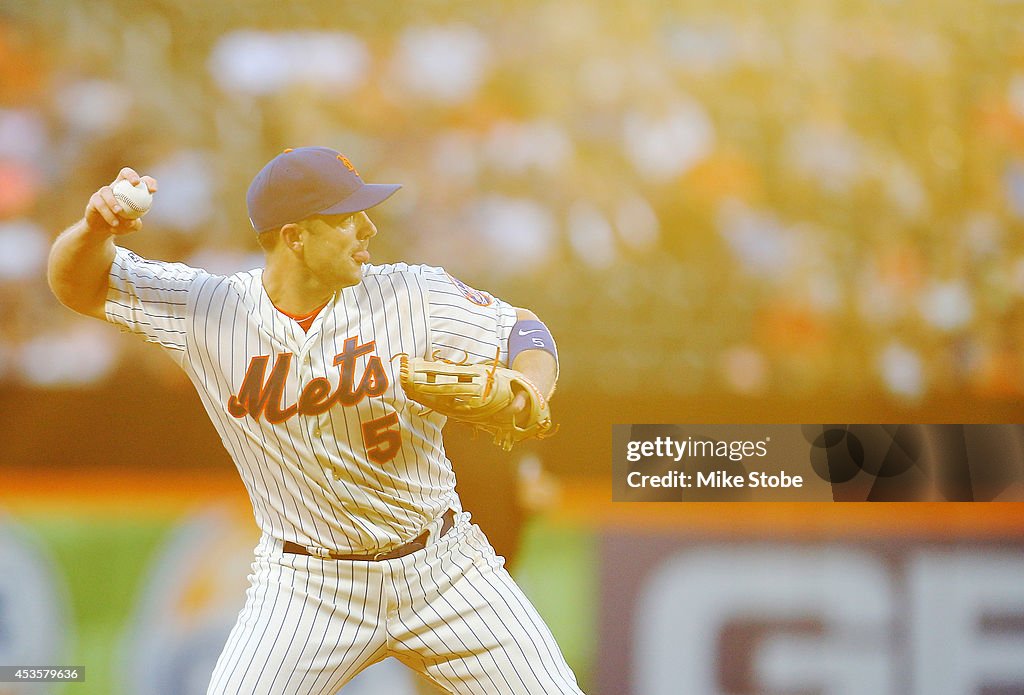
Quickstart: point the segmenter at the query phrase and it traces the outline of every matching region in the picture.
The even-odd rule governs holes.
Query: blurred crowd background
[[[404,183],[403,192],[376,212],[375,261],[405,260],[443,265],[463,281],[536,310],[553,328],[562,351],[562,390],[687,399],[860,399],[920,407],[934,398],[983,403],[1020,400],[1024,389],[1024,13],[1021,3],[907,0],[610,2],[571,0],[460,3],[66,2],[15,0],[0,12],[0,380],[41,389],[94,386],[123,374],[143,378],[172,366],[149,350],[59,307],[45,288],[44,265],[49,239],[80,216],[88,195],[128,164],[159,179],[160,191],[143,233],[124,242],[146,255],[230,272],[260,263],[243,204],[246,186],[262,164],[284,147],[321,144],[344,151],[369,180]]]

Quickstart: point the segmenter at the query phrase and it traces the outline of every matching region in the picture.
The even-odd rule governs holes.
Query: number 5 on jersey
[[[397,454],[401,446],[401,433],[397,413],[391,412],[385,416],[363,423],[362,428],[363,441],[369,458],[379,464],[383,464],[393,459]]]

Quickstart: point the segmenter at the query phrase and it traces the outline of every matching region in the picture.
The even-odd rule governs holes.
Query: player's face
[[[322,284],[333,289],[359,284],[362,277],[362,264],[369,261],[368,242],[378,232],[365,211],[350,215],[318,216],[311,218],[304,223],[303,246],[303,258],[307,271]]]

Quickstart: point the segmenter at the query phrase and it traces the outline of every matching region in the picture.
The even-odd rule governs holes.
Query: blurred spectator
[[[283,91],[295,84],[307,85],[318,91],[338,96],[352,90],[366,79],[369,62],[369,56],[364,43],[359,38],[343,32],[264,32],[238,30],[229,32],[219,39],[211,52],[208,65],[215,81],[224,92],[259,96]]]
[[[0,223],[0,286],[14,282],[27,282],[38,277],[44,273],[49,249],[49,237],[44,231],[31,221],[24,219],[18,219]]]
[[[485,77],[488,63],[488,40],[476,29],[467,25],[411,26],[404,29],[399,37],[391,68],[395,80],[394,97],[403,102],[417,98],[444,104],[462,102],[472,97]]]

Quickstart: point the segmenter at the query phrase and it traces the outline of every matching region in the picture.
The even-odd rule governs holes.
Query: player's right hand
[[[112,186],[119,180],[125,179],[134,185],[141,181],[145,182],[150,192],[154,194],[157,190],[157,183],[155,179],[149,176],[140,176],[133,168],[125,167],[119,173],[114,181],[109,185],[103,186],[91,196],[86,206],[84,219],[90,229],[97,232],[104,232],[110,234],[125,234],[139,230],[142,226],[141,218],[137,219],[128,219],[120,215],[122,208],[113,195]]]

